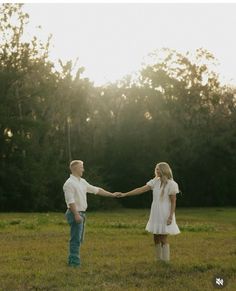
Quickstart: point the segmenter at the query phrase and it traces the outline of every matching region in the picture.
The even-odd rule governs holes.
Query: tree
[[[24,29],[29,17],[22,9],[22,4],[4,4],[0,6],[1,12],[0,30],[1,34],[0,61],[1,68],[0,72],[1,92],[0,90],[1,108],[0,126],[1,134],[1,171],[0,175],[3,182],[0,195],[4,209],[11,209],[12,205],[17,208],[25,210],[27,209],[44,208],[48,206],[47,187],[48,182],[47,177],[44,172],[45,168],[45,159],[49,158],[49,151],[44,150],[49,143],[51,138],[50,133],[51,130],[48,115],[50,104],[49,97],[54,91],[57,85],[58,74],[53,73],[53,64],[47,60],[48,55],[49,41],[43,45],[35,36],[30,42],[23,42]],[[16,179],[17,183],[12,183],[12,177]],[[41,155],[45,151],[45,155]]]

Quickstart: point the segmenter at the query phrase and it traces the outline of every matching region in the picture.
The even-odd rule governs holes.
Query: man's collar
[[[70,178],[74,179],[72,180],[80,181],[81,179],[81,177],[77,177],[72,174],[70,174]]]

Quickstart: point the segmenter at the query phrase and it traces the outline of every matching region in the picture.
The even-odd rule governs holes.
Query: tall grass
[[[125,209],[102,212],[88,212],[85,238],[85,242],[81,248],[81,255],[82,265],[80,269],[70,269],[66,263],[69,234],[69,230],[63,213],[35,213],[31,214],[19,213],[0,214],[0,290],[114,290],[172,290],[214,290],[213,279],[217,276],[223,276],[228,285],[223,290],[235,290],[236,258],[236,222],[235,209],[231,208],[198,208],[196,209],[178,209],[176,215],[181,234],[177,236],[169,237],[171,248],[171,262],[167,264],[161,264],[155,260],[155,255],[152,236],[144,230],[150,210],[133,210]]]

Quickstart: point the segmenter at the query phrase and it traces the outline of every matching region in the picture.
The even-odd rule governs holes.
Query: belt
[[[82,214],[86,214],[86,211],[77,211],[77,212]],[[66,210],[72,213],[73,212],[69,209],[71,208],[69,208]]]

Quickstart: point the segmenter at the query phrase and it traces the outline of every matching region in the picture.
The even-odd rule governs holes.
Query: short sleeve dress
[[[153,202],[152,202],[150,214],[148,222],[146,226],[146,230],[154,234],[167,234],[176,235],[180,233],[178,226],[176,223],[175,214],[173,216],[172,223],[169,225],[167,225],[167,220],[169,216],[171,207],[171,202],[168,196],[172,194],[177,194],[179,191],[178,185],[173,179],[169,179],[165,187],[164,194],[161,198],[161,192],[162,190],[160,178],[155,177],[155,178],[146,183],[149,185],[153,191]]]

